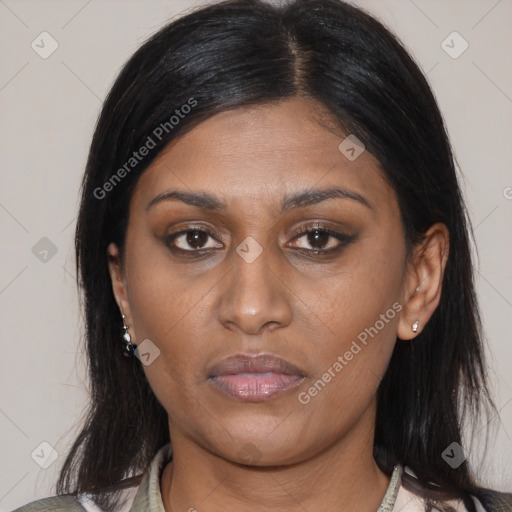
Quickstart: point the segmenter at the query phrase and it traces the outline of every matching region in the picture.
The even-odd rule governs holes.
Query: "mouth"
[[[230,397],[243,402],[261,402],[272,398],[279,394],[296,387],[304,380],[305,373],[295,366],[282,358],[269,354],[262,354],[255,356],[240,354],[225,359],[211,368],[207,380],[218,390]]]

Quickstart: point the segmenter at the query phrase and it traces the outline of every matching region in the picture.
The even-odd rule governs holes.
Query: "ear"
[[[397,337],[403,340],[410,340],[420,333],[431,317],[439,303],[442,290],[442,283],[449,252],[449,231],[444,223],[436,223],[431,226],[424,236],[420,244],[414,247],[405,281],[405,286],[403,294],[403,308],[399,323]],[[420,322],[417,331],[413,332],[412,327],[415,322]]]
[[[120,315],[125,314],[125,324],[130,327],[133,326],[132,318],[128,298],[128,294],[120,252],[116,244],[110,243],[107,249],[107,260],[114,296],[120,310]],[[133,329],[131,329],[130,333],[133,333]]]

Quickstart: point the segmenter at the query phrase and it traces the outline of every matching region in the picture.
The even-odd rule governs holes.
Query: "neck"
[[[195,443],[175,429],[171,429],[171,440],[173,448],[173,459],[164,470],[161,481],[162,498],[166,512],[188,511],[231,512],[242,510],[253,512],[273,511],[286,512],[301,510],[322,510],[326,512],[338,512],[342,510],[377,510],[389,484],[390,478],[379,469],[373,457],[373,428],[363,432],[360,425],[315,456],[294,464],[278,466],[254,466],[238,464],[214,454]]]

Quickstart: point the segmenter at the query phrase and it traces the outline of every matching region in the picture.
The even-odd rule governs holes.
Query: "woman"
[[[106,100],[93,139],[84,180],[76,237],[77,266],[84,295],[92,399],[86,422],[63,467],[56,496],[30,504],[18,510],[229,511],[233,510],[490,511],[512,510],[512,495],[483,489],[468,464],[462,434],[464,422],[493,409],[487,386],[477,302],[474,291],[467,219],[442,118],[425,78],[399,42],[377,20],[340,0],[296,0],[280,7],[255,0],[235,0],[205,7],[171,23],[146,42],[125,65]]]

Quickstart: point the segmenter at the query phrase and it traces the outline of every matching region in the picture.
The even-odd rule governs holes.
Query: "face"
[[[375,418],[375,393],[388,364],[403,319],[410,282],[398,202],[376,160],[366,151],[351,160],[337,148],[346,136],[326,123],[319,105],[298,97],[276,104],[240,109],[215,115],[171,143],[141,176],[131,199],[123,268],[119,266],[117,247],[111,244],[109,264],[116,298],[125,315],[135,344],[145,344],[147,365],[143,367],[153,391],[168,413],[172,441],[182,438],[227,459],[265,465],[300,462],[358,431],[370,440]]]

